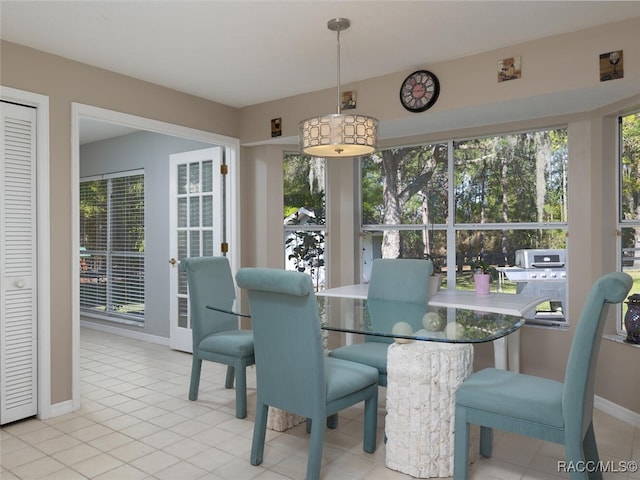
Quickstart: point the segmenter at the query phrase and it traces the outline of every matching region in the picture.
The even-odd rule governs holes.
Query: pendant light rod
[[[340,114],[341,110],[340,103],[341,105],[340,96],[340,72],[341,68],[340,55],[340,32],[349,28],[350,26],[350,20],[343,18],[336,18],[328,21],[327,26],[329,30],[337,32],[337,91],[336,95],[337,107],[337,113]]]

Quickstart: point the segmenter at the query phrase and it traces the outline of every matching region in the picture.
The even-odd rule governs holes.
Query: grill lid
[[[565,260],[566,250],[552,249],[524,249],[515,251],[515,263],[518,267],[527,269],[530,268],[563,268],[565,265]]]

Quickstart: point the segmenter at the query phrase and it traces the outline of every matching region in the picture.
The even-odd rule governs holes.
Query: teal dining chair
[[[564,383],[534,376],[490,368],[471,374],[456,391],[454,457],[454,480],[467,480],[469,462],[468,457],[470,424],[480,425],[480,455],[490,457],[492,453],[492,441],[494,428],[557,443],[564,445],[567,461],[574,465],[586,465],[580,462],[594,462],[595,466],[599,460],[594,430],[592,422],[596,365],[609,304],[622,303],[634,282],[627,273],[615,272],[603,276],[594,283],[587,297],[572,341],[565,373]],[[602,479],[601,472],[596,471],[589,473],[577,469],[570,474],[571,480],[586,479]]]
[[[239,287],[247,290],[254,334],[257,391],[256,396],[256,414],[251,453],[251,464],[258,465],[263,461],[268,410],[269,405],[308,418],[307,426],[310,431],[310,440],[306,479],[313,480],[319,479],[324,439],[325,423],[343,409],[364,401],[364,451],[374,453],[376,446],[378,383],[378,372],[374,368],[356,363],[325,356],[323,345],[320,320],[311,277],[304,273],[264,268],[242,268],[236,275],[236,281]]]
[[[235,298],[235,286],[228,259],[224,257],[191,257],[180,260],[179,268],[186,272],[190,307],[190,316],[192,332],[193,355],[189,394],[189,400],[197,401],[203,360],[227,365],[225,388],[233,388],[235,379],[236,397],[236,418],[245,418],[247,414],[246,367],[255,363],[252,331],[239,329],[238,319],[236,315],[210,309],[206,306],[215,306],[228,311],[233,311]]]
[[[374,259],[372,266],[367,297],[367,301],[387,300],[417,304],[426,305],[430,277],[433,271],[433,264],[431,260],[413,259]],[[329,353],[331,357],[353,361],[375,367],[379,373],[379,385],[387,387],[387,348],[394,340],[386,337],[372,336],[365,336],[364,342],[340,347]],[[377,320],[373,314],[369,319],[373,322]],[[382,320],[387,321],[392,320],[393,316]]]

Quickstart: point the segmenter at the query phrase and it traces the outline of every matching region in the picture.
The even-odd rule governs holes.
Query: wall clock
[[[433,106],[438,98],[440,90],[440,84],[435,74],[426,70],[419,70],[410,74],[402,83],[400,90],[400,102],[405,109],[411,112],[421,112],[426,110]]]

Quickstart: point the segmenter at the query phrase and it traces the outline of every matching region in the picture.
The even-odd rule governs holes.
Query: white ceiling
[[[351,28],[341,34],[341,83],[348,83],[505,47],[540,38],[640,16],[640,1],[372,1],[368,0],[194,1],[14,1],[0,0],[0,38],[235,107],[241,107],[336,86],[336,34],[327,29],[327,21],[338,16],[351,19]]]

